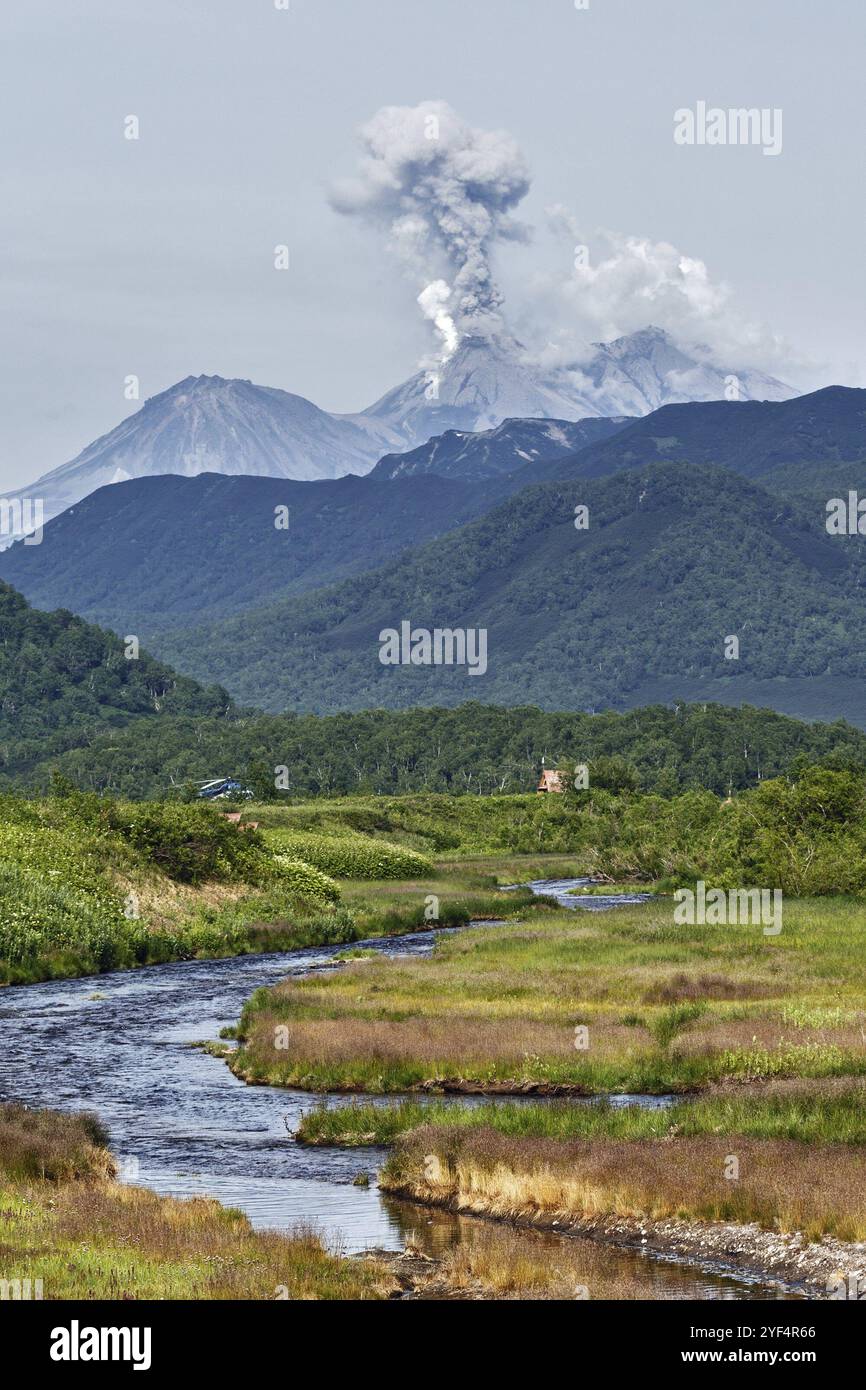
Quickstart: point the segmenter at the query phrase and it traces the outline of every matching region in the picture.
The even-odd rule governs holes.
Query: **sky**
[[[763,367],[804,390],[832,382],[866,386],[862,52],[866,46],[866,8],[852,0],[729,0],[721,6],[692,0],[564,0],[286,0],[177,0],[5,0],[1,25],[0,487],[20,486],[69,459],[152,396],[187,375],[237,376],[298,393],[333,411],[360,410],[414,371],[437,339],[416,298],[428,275],[395,245],[393,219],[339,193],[358,174],[362,129],[384,108],[444,102],[477,144],[494,131],[526,169],[509,215],[521,232],[491,235],[489,251],[503,315],[522,341],[553,362],[582,342],[655,322],[707,345],[720,361]],[[674,140],[675,113],[704,103],[782,111],[782,149],[775,157],[752,145],[683,145]],[[576,245],[589,247],[589,271],[575,271]],[[289,270],[275,269],[274,247],[288,247]],[[429,266],[429,278],[454,271],[447,258]],[[140,401],[125,396],[130,375],[140,379]],[[129,115],[138,119],[138,140],[124,138]]]

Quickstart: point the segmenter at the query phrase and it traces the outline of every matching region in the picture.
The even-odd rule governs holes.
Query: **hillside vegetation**
[[[174,715],[217,716],[230,706],[229,696],[217,686],[206,689],[141,651],[135,659],[125,657],[125,643],[115,634],[90,625],[64,610],[48,613],[32,609],[20,594],[0,581],[0,773],[16,777],[37,761],[53,757],[70,748],[85,745],[103,730],[120,729],[134,720],[156,720]]]
[[[6,796],[0,799],[0,984],[85,974],[169,960],[299,946],[310,942],[352,940],[352,921],[334,909],[340,894],[334,881],[318,869],[266,843],[262,834],[230,823],[212,807],[127,803],[72,793],[39,802]]]
[[[122,801],[57,787],[62,794],[34,801],[7,795],[0,800],[0,983],[95,972],[155,961],[356,940],[425,926],[425,895],[438,895],[445,866],[464,859],[471,868],[468,878],[454,865],[449,922],[505,914],[526,907],[518,895],[492,896],[497,880],[485,866],[485,856],[509,856],[509,882],[533,877],[532,857],[559,855],[570,872],[610,880],[632,879],[671,887],[701,880],[723,887],[755,885],[793,895],[866,894],[866,783],[860,772],[806,767],[793,778],[770,779],[728,801],[699,789],[666,798],[622,785],[548,796],[349,798],[251,806],[244,814],[260,822],[260,830],[239,828],[211,805]],[[384,890],[390,882],[406,884],[408,895],[403,903]]]
[[[475,521],[355,581],[164,636],[156,650],[202,680],[220,680],[237,698],[277,710],[288,707],[322,713],[342,709],[530,701],[546,708],[623,708],[642,704],[649,689],[696,697],[702,683],[717,701],[755,701],[765,689],[768,704],[817,717],[845,702],[865,722],[866,602],[861,584],[864,537],[827,535],[823,506],[785,500],[726,470],[663,461],[600,479],[532,486]],[[379,633],[407,621],[415,628],[483,628],[487,634],[487,669],[470,676],[466,666],[382,665]],[[589,529],[575,530],[575,505],[589,507]],[[740,641],[737,659],[725,657],[727,636]],[[286,644],[273,641],[276,631],[293,634]]]
[[[810,725],[765,710],[707,705],[654,706],[626,713],[547,712],[527,705],[511,709],[471,703],[452,709],[370,710],[327,717],[230,715],[214,719],[164,717],[92,739],[88,746],[29,768],[27,781],[46,788],[55,764],[81,789],[152,798],[182,795],[186,783],[232,772],[261,798],[284,801],[293,797],[414,793],[497,794],[535,791],[541,765],[571,769],[582,762],[616,758],[629,764],[639,788],[667,795],[699,786],[720,793],[741,790],[810,762],[866,770],[866,734],[842,722]],[[275,792],[275,773],[277,767],[287,768],[288,791]]]
[[[316,482],[207,473],[193,477],[164,474],[102,487],[48,523],[40,546],[16,545],[0,555],[0,574],[41,608],[67,607],[88,619],[149,641],[154,634],[208,617],[233,613],[329,583],[386,562],[396,553],[456,527],[489,509],[486,489],[462,480],[422,476],[386,483],[353,476]],[[283,509],[286,525],[275,526],[277,509]]]

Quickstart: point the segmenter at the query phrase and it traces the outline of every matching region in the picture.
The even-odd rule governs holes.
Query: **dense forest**
[[[156,649],[168,660],[205,681],[218,680],[238,699],[276,712],[287,708],[318,713],[416,705],[457,705],[471,699],[506,705],[530,702],[546,708],[620,709],[703,694],[724,703],[772,704],[798,716],[834,718],[844,712],[866,723],[866,593],[861,585],[864,537],[827,535],[824,509],[786,502],[727,470],[663,463],[588,482],[529,487],[482,518],[356,580],[163,637]],[[421,627],[483,628],[487,631],[488,669],[471,677],[462,666],[382,665],[379,632],[404,620]],[[575,529],[575,507],[588,506],[589,529]],[[733,634],[740,642],[736,659],[726,659],[726,638]]]
[[[106,729],[118,729],[129,723],[173,715],[216,716],[230,705],[229,697],[219,688],[206,689],[141,651],[132,660],[125,655],[133,650],[115,634],[90,625],[64,610],[47,613],[32,609],[19,593],[0,581],[0,772],[8,779],[26,772],[37,762],[87,742]]]
[[[667,796],[698,787],[726,794],[811,763],[850,769],[866,769],[866,734],[843,723],[810,725],[764,710],[706,705],[655,706],[622,714],[551,713],[529,706],[509,709],[471,703],[452,709],[374,710],[328,717],[231,715],[219,718],[166,717],[140,721],[31,769],[29,783],[46,787],[54,766],[82,789],[141,797],[183,796],[188,782],[232,774],[242,779],[258,798],[423,791],[478,794],[526,792],[535,788],[542,765],[572,769],[580,762],[593,764],[593,785],[630,786]],[[281,792],[275,790],[275,768],[286,768]]]

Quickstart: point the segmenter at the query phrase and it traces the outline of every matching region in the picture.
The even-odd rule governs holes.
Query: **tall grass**
[[[67,1113],[30,1109],[22,1105],[0,1104],[0,1176],[13,1180],[40,1179],[56,1181],[109,1176],[114,1172],[114,1163],[106,1147],[108,1136],[97,1116],[84,1113]]]
[[[491,1129],[424,1126],[407,1134],[391,1152],[380,1179],[383,1188],[419,1199],[451,1203],[464,1210],[537,1221],[584,1221],[614,1216],[655,1221],[676,1218],[758,1224],[766,1229],[802,1233],[810,1240],[829,1234],[851,1242],[866,1238],[866,1158],[856,1146],[805,1144],[781,1140],[709,1137],[623,1141],[604,1138],[563,1141],[513,1137]],[[738,1175],[732,1180],[731,1157],[738,1159]]]

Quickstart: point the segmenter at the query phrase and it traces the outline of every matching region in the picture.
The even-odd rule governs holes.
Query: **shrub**
[[[268,876],[269,864],[263,838],[259,832],[240,829],[212,807],[200,804],[156,803],[116,803],[109,803],[107,823],[167,876],[180,882],[195,884],[208,880],[260,881]]]

